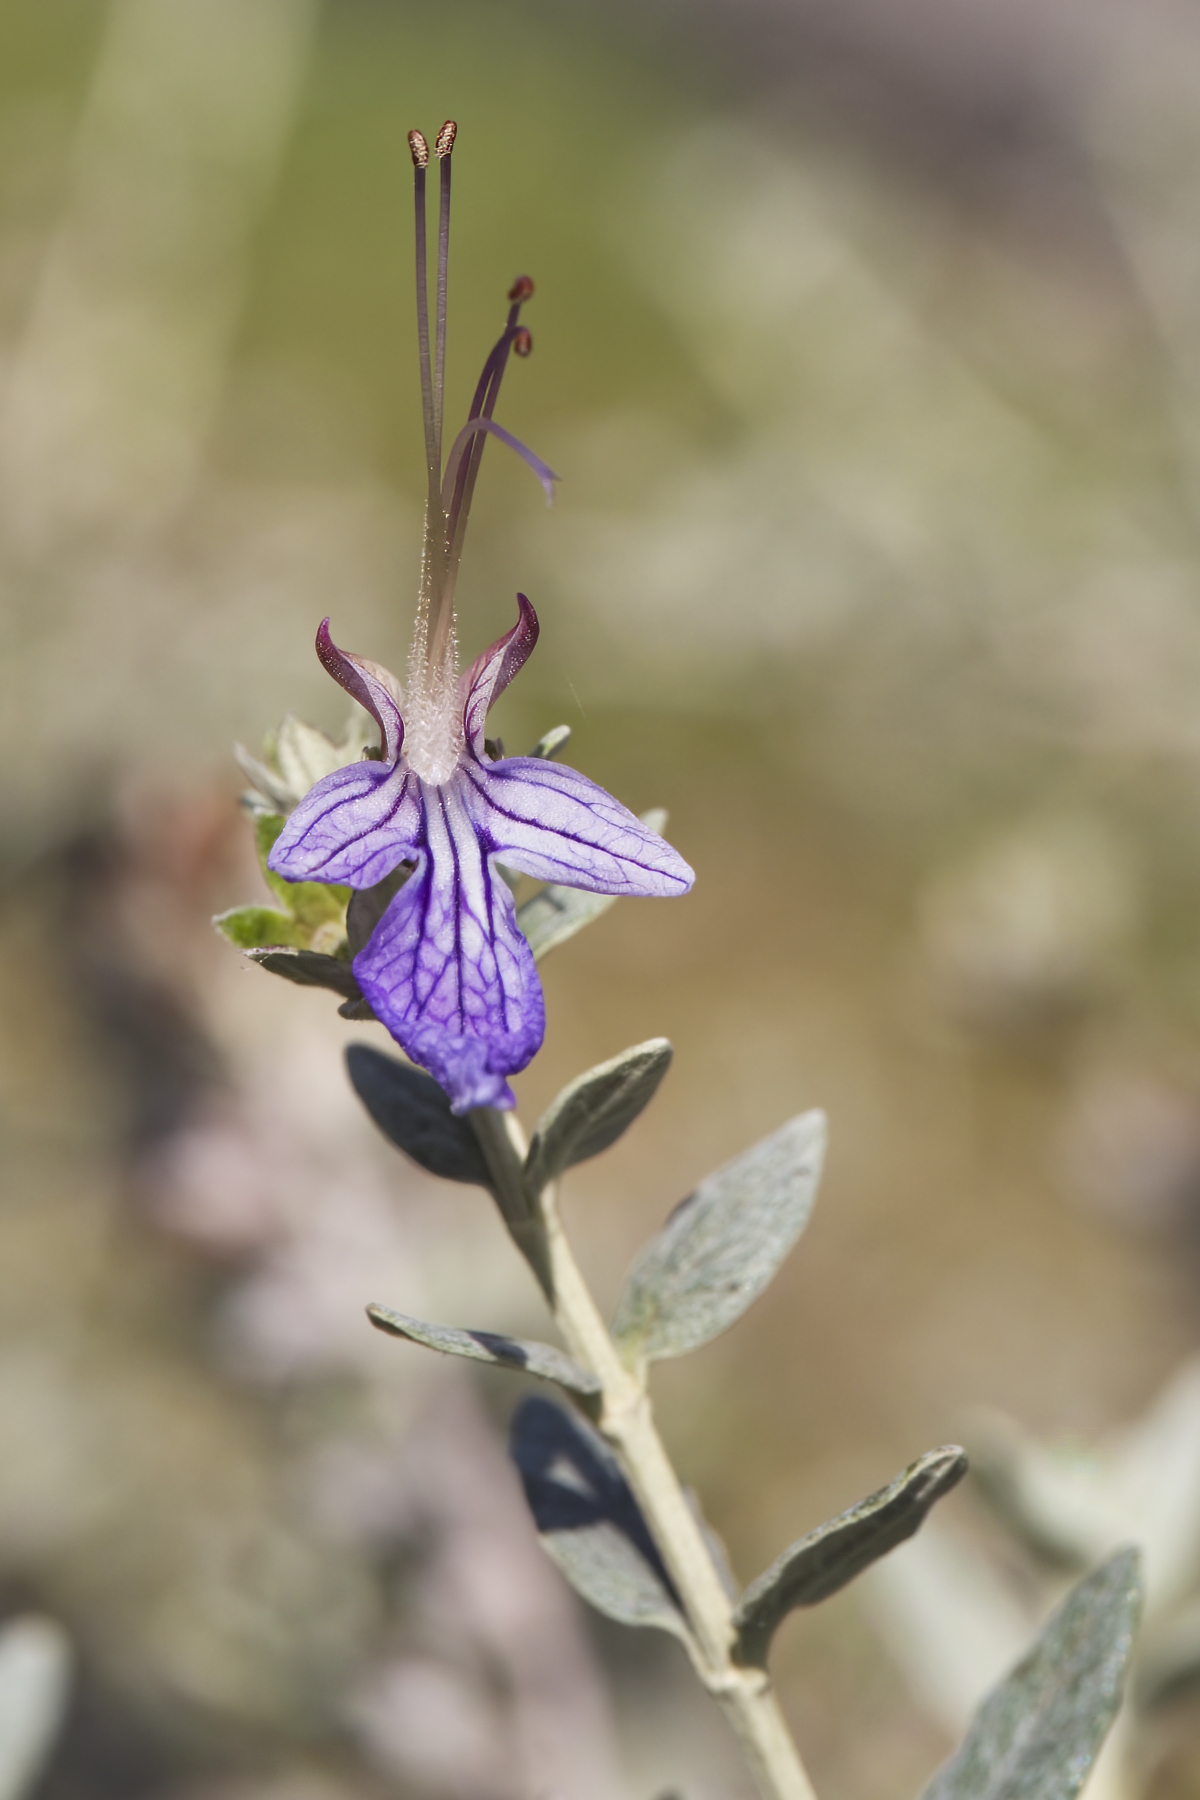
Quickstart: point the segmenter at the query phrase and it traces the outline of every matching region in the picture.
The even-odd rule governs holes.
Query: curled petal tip
[[[322,665],[335,681],[371,715],[379,729],[384,760],[391,765],[397,761],[403,743],[404,729],[398,684],[390,672],[377,663],[339,648],[331,638],[328,616],[319,626],[316,636],[316,651]]]
[[[492,705],[524,665],[536,644],[540,629],[536,613],[525,594],[517,593],[519,620],[511,629],[480,655],[462,680],[464,736],[477,757],[483,754],[485,720]]]

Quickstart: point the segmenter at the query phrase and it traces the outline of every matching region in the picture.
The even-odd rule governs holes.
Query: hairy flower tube
[[[431,356],[426,265],[425,180],[430,151],[420,132],[409,133],[415,176],[418,331],[428,480],[421,586],[405,694],[386,668],[336,647],[325,619],[316,638],[322,666],[370,713],[380,732],[379,756],[338,769],[315,785],[292,812],[268,859],[271,870],[288,879],[373,887],[402,865],[412,866],[352,968],[371,1009],[413,1061],[427,1069],[449,1094],[455,1112],[515,1104],[506,1077],[526,1067],[544,1039],[544,1002],[532,953],[517,924],[512,892],[495,865],[541,880],[611,895],[674,896],[691,888],[693,872],[673,848],[600,787],[572,769],[539,758],[491,756],[484,737],[488,709],[526,662],[538,637],[538,621],[529,600],[518,595],[518,623],[462,673],[458,671],[453,593],[473,491],[487,434],[495,435],[522,456],[552,495],[555,475],[491,417],[509,354],[528,355],[532,342],[518,315],[534,284],[524,276],[513,286],[505,329],[484,364],[467,422],[442,465],[442,432],[451,152],[456,128],[448,121],[436,138],[440,191],[435,329]]]

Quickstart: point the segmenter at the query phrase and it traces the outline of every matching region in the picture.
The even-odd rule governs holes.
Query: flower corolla
[[[317,653],[325,668],[372,716],[381,734],[378,756],[337,769],[316,784],[292,811],[268,858],[271,870],[289,880],[324,881],[360,889],[374,887],[403,866],[408,873],[353,963],[353,973],[374,1013],[414,1062],[428,1070],[446,1090],[456,1112],[515,1103],[506,1077],[525,1067],[544,1039],[544,1003],[534,958],[517,922],[512,892],[496,864],[538,880],[614,895],[667,896],[687,892],[694,875],[675,850],[605,791],[576,771],[542,758],[492,755],[484,735],[488,710],[527,660],[538,638],[538,621],[529,600],[518,595],[518,622],[463,674],[458,673],[452,596],[470,501],[486,436],[494,435],[518,451],[552,493],[553,473],[491,419],[509,351],[527,355],[532,342],[518,315],[534,288],[526,276],[514,285],[506,328],[485,364],[468,421],[441,469],[441,426],[450,157],[454,131],[448,124],[437,137],[442,195],[438,262],[436,355],[430,356],[425,270],[424,180],[429,151],[419,133],[410,134],[416,180],[418,316],[429,480],[421,596],[405,694],[386,668],[335,646],[325,619],[317,635]]]

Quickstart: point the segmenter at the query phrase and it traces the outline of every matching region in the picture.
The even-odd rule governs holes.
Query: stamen
[[[521,275],[509,291],[510,308],[504,331],[486,361],[473,400],[469,421],[479,418],[489,419],[494,410],[509,353],[517,332],[520,307],[534,292],[534,283],[528,275]],[[461,556],[467,521],[484,446],[485,434],[477,433],[461,466],[447,510],[447,577],[452,589]]]
[[[549,504],[554,499],[554,483],[561,479],[548,465],[523,443],[489,418],[475,418],[468,422],[456,439],[447,462],[443,488],[443,507],[464,453],[476,434],[487,433],[495,436],[518,454],[538,477]]]
[[[440,406],[435,407],[431,365],[428,298],[426,199],[425,188],[429,149],[423,134],[415,130],[407,135],[414,166],[415,251],[418,346],[427,470],[427,500],[418,615],[413,653],[419,663],[426,656],[431,626],[445,648],[446,630],[442,625],[440,596],[444,586],[446,522],[441,503]],[[440,148],[448,131],[444,125],[435,143]],[[439,256],[439,290],[443,285]]]
[[[436,299],[436,343],[433,379],[433,398],[436,459],[440,470],[443,432],[445,356],[446,348],[447,297],[451,188],[451,153],[457,133],[456,122],[449,120],[442,125],[435,142],[435,151],[440,163],[440,193]]]
[[[414,166],[414,189],[416,296],[420,372],[427,465],[431,495],[435,486],[440,486],[440,461],[437,457],[430,362],[427,280],[426,217],[425,184],[429,154],[427,142],[419,131],[413,130],[407,135]]]
[[[434,152],[440,162],[440,184],[434,343],[431,358],[426,257],[425,174],[430,148],[421,133],[408,134],[414,165],[417,226],[418,328],[429,484],[420,601],[410,660],[410,722],[422,760],[439,768],[452,749],[446,721],[452,719],[455,674],[454,593],[469,511],[486,437],[493,434],[514,450],[536,474],[550,501],[558,476],[526,446],[492,419],[510,350],[525,358],[532,351],[532,335],[518,324],[520,306],[534,294],[534,282],[526,274],[518,277],[509,292],[510,309],[503,332],[485,361],[465,428],[456,437],[442,475],[449,226],[451,195],[451,155],[457,133],[456,122],[447,119],[435,139]]]

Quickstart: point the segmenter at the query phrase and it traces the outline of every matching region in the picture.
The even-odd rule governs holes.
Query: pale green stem
[[[765,1671],[737,1666],[731,1656],[734,1640],[733,1607],[699,1523],[657,1432],[644,1379],[625,1365],[588,1288],[563,1231],[553,1184],[536,1197],[526,1193],[522,1175],[526,1147],[515,1115],[482,1108],[470,1116],[490,1166],[510,1233],[532,1265],[572,1356],[602,1381],[599,1429],[615,1451],[682,1602],[693,1637],[692,1655],[698,1674],[726,1714],[764,1800],[816,1800]]]

